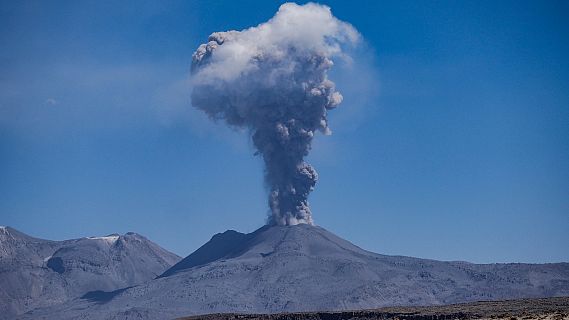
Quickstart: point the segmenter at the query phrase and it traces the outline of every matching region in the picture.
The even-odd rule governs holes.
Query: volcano
[[[495,300],[534,297],[569,296],[569,263],[537,264],[476,264],[464,262],[447,262],[399,256],[380,255],[362,249],[320,227],[301,224],[293,226],[265,226],[247,235],[231,230],[216,235],[203,246],[155,279],[140,285],[108,293],[102,297],[90,296],[51,308],[38,309],[25,315],[25,318],[92,319],[168,319],[182,316],[223,312],[258,313],[327,310],[347,310],[407,305],[435,305],[482,300]]]

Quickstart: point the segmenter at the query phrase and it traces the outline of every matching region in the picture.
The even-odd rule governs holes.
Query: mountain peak
[[[163,273],[160,277],[167,277],[184,270],[192,268],[196,266],[203,265],[230,256],[244,246],[250,238],[250,234],[245,234],[232,230],[228,230],[224,232],[215,234],[208,242],[191,254]]]
[[[11,228],[6,226],[0,226],[0,234],[4,234],[9,233]]]
[[[366,252],[355,245],[339,238],[321,227],[305,224],[287,226],[273,225],[266,225],[253,232],[246,234],[231,230],[215,234],[207,243],[166,271],[159,277],[167,277],[182,271],[221,260],[231,259],[265,257],[276,253],[281,254],[296,254],[315,255],[340,254],[345,250],[360,253]]]
[[[32,237],[9,226],[0,226],[0,245],[7,245],[9,241],[12,244],[19,242],[35,241],[33,242],[41,241],[48,241],[50,240],[45,240]],[[0,258],[2,255],[0,252]]]

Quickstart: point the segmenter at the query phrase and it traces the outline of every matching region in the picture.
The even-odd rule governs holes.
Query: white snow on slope
[[[111,235],[113,236],[95,237],[87,237],[87,239],[94,240],[101,240],[106,242],[109,244],[114,244],[119,238],[119,236],[117,235]]]

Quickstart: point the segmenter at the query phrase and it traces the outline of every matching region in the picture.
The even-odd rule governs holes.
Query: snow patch
[[[106,242],[109,244],[114,244],[119,238],[119,236],[117,235],[111,235],[113,236],[95,237],[89,237],[86,239],[95,240],[101,240]]]

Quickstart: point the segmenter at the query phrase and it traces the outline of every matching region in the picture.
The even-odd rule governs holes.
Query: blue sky
[[[340,71],[330,75],[344,95],[344,103],[329,116],[333,136],[318,135],[309,159],[321,176],[310,200],[316,223],[366,249],[380,253],[477,262],[544,262],[569,261],[569,26],[569,3],[561,1],[348,1],[324,1],[337,17],[356,26],[367,42],[357,57],[357,76],[345,77]],[[0,10],[0,223],[41,238],[58,239],[136,231],[180,255],[188,255],[217,232],[233,229],[249,233],[264,224],[267,211],[261,164],[244,132],[234,132],[210,121],[190,106],[188,82],[191,53],[212,31],[238,30],[261,23],[273,16],[281,3],[277,1],[110,2],[94,1],[3,1]]]

